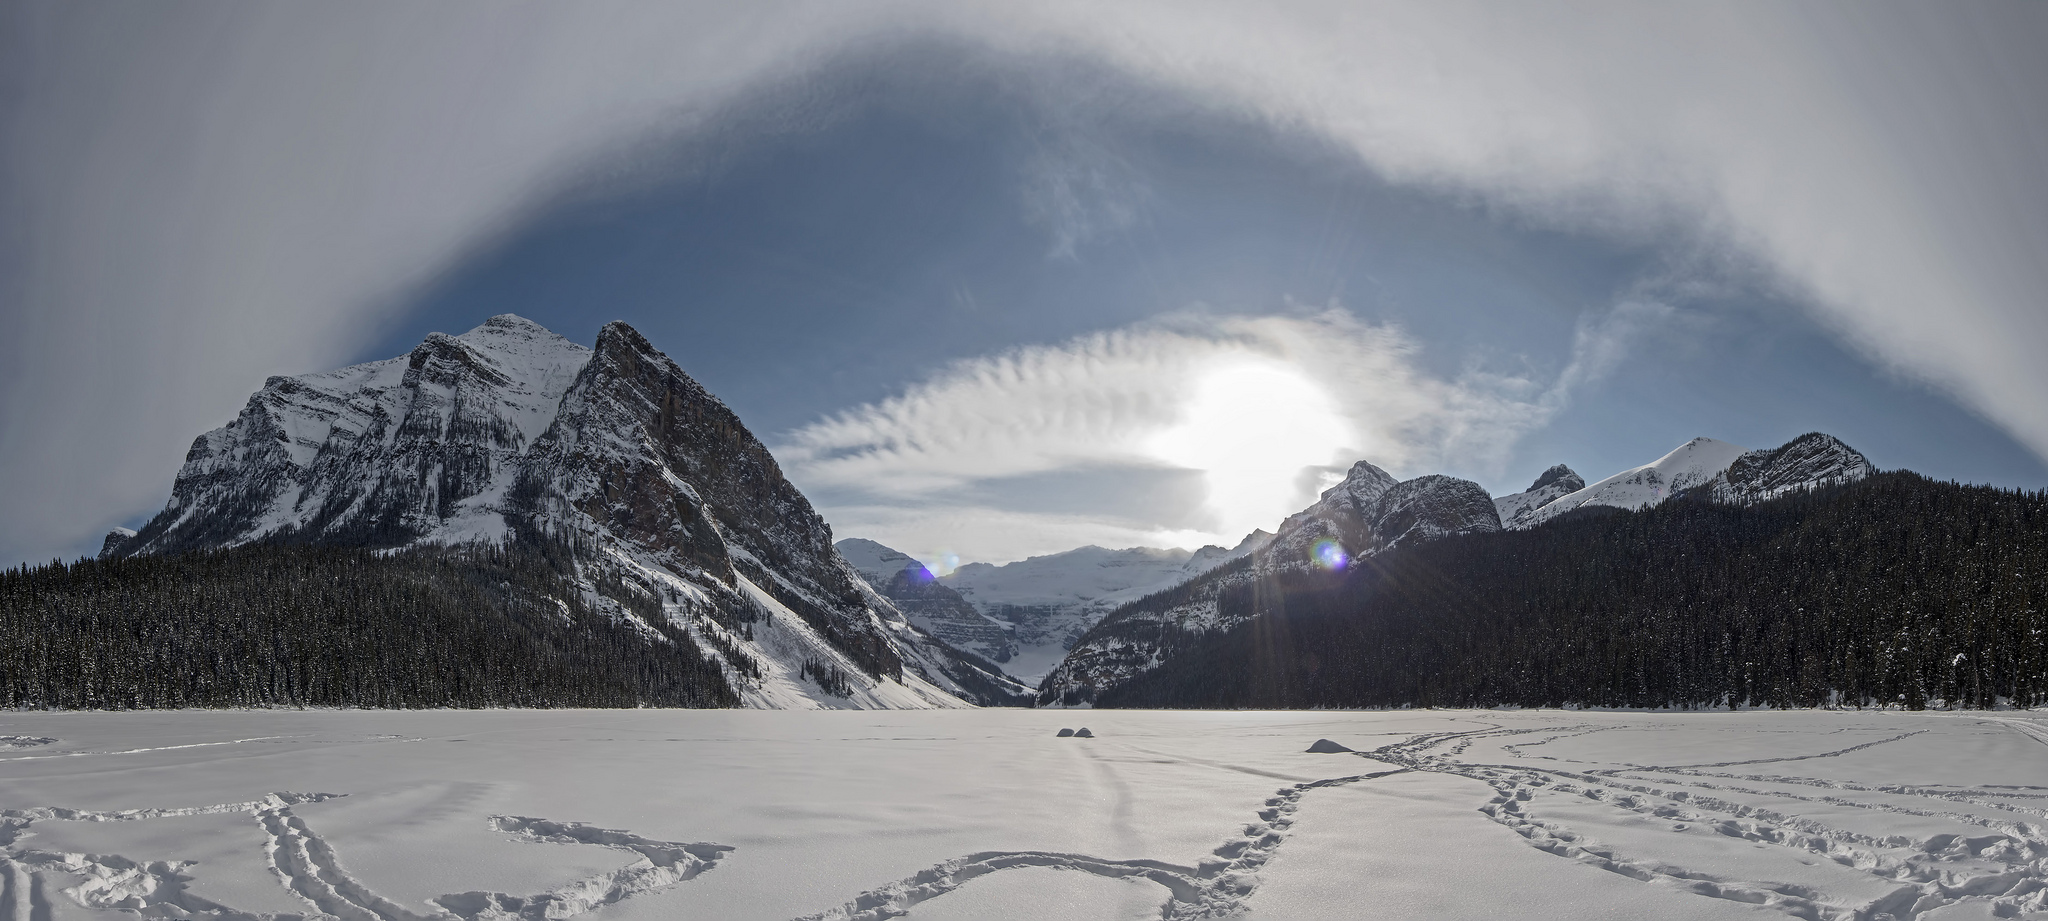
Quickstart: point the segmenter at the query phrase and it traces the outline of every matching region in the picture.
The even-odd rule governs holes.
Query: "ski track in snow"
[[[56,873],[80,880],[59,890],[77,904],[88,909],[116,909],[149,917],[202,918],[223,921],[303,921],[310,918],[373,921],[562,921],[638,894],[668,888],[711,870],[733,847],[717,844],[656,841],[620,830],[520,816],[490,816],[492,829],[528,843],[601,846],[634,854],[640,859],[611,872],[590,876],[538,894],[524,896],[476,891],[444,895],[432,900],[433,911],[416,912],[376,892],[347,873],[334,849],[291,810],[295,804],[323,802],[346,794],[278,792],[257,801],[182,808],[100,812],[52,807],[0,811],[0,921],[51,921],[52,908],[43,877]],[[275,878],[312,909],[305,914],[245,912],[204,899],[187,891],[189,861],[140,861],[123,856],[44,851],[20,845],[36,821],[116,822],[249,812],[265,833],[264,855]]]

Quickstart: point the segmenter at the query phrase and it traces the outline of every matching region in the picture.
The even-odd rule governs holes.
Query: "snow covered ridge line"
[[[629,325],[608,323],[588,349],[520,317],[503,314],[460,336],[432,334],[406,356],[315,374],[271,378],[234,421],[196,439],[163,510],[134,535],[110,534],[103,557],[118,558],[265,543],[381,548],[501,542],[539,534],[573,539],[586,595],[618,619],[679,628],[716,663],[747,707],[949,707],[1003,697],[986,671],[910,623],[889,601],[869,589],[833,547],[831,530],[734,413]]]
[[[1752,451],[1710,438],[1695,438],[1651,463],[1626,470],[1589,485],[1563,465],[1551,468],[1525,492],[1494,499],[1504,527],[1512,530],[1533,527],[1582,508],[1641,509],[1681,494],[1698,493],[1723,503],[1753,504],[1796,492],[1863,479],[1875,471],[1865,456],[1833,436],[1815,432],[1800,436],[1775,449]]]

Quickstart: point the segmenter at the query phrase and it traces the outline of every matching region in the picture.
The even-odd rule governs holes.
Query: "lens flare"
[[[1315,543],[1312,552],[1312,558],[1315,565],[1331,571],[1340,571],[1346,568],[1350,561],[1348,554],[1342,545],[1335,540],[1326,539]]]

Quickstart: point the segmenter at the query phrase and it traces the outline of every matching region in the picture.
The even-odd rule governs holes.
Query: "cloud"
[[[0,316],[10,332],[0,350],[1,556],[47,554],[154,503],[192,434],[225,421],[265,375],[334,366],[373,339],[411,290],[559,188],[629,162],[638,139],[687,131],[749,87],[798,76],[840,50],[912,33],[950,36],[1051,63],[1080,56],[1334,143],[1392,181],[1438,189],[1514,219],[1637,240],[1682,237],[1743,256],[1879,362],[1944,389],[2048,458],[2048,317],[2039,292],[2048,291],[2048,127],[2035,98],[2048,80],[2048,5],[1976,3],[1931,6],[1854,2],[1792,5],[1345,3],[1123,3],[394,4],[136,7],[12,3],[0,13]],[[1133,220],[1131,186],[1105,164],[1055,151],[1039,190],[1055,253]],[[1501,426],[1484,399],[1455,414],[1477,439]]]
[[[1418,346],[1396,327],[1366,323],[1339,307],[1285,316],[1181,314],[1051,345],[1037,345],[955,363],[892,398],[843,411],[787,434],[773,449],[791,476],[847,534],[899,534],[910,546],[937,545],[972,559],[1009,558],[1115,536],[1137,544],[1231,542],[1254,528],[1267,528],[1312,501],[1329,478],[1365,458],[1403,477],[1433,472],[1497,473],[1521,435],[1545,424],[1568,400],[1570,391],[1611,370],[1634,338],[1664,310],[1632,303],[1582,325],[1572,361],[1552,382],[1472,368],[1449,380],[1422,371]],[[981,487],[1020,477],[1118,468],[1148,470],[1196,469],[1205,474],[1206,495],[1197,510],[1178,500],[1113,515],[1039,514],[1037,493],[1018,494],[1009,505],[989,504]]]
[[[1633,299],[1619,302],[1605,314],[1583,314],[1576,326],[1571,360],[1546,396],[1545,403],[1553,411],[1563,408],[1573,391],[1592,385],[1612,372],[1619,366],[1630,350],[1653,332],[1672,323],[1677,311],[1666,303]]]
[[[1978,3],[1931,8],[1906,4],[1811,4],[1780,6],[1448,3],[1390,4],[1344,2],[1242,8],[1226,4],[1121,5],[1063,22],[1067,37],[1154,79],[1187,86],[1336,140],[1394,181],[1437,187],[1533,222],[1635,238],[1679,238],[1719,254],[1703,261],[1758,272],[1880,363],[1950,392],[2048,459],[2047,314],[2040,295],[2048,283],[2048,187],[2037,167],[2048,160],[2048,126],[2034,98],[2048,81],[2048,6]]]

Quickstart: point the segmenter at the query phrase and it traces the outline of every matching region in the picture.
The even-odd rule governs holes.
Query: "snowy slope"
[[[1536,509],[1511,526],[1518,529],[1533,527],[1567,512],[1582,508],[1605,507],[1634,510],[1659,503],[1679,492],[1707,484],[1724,471],[1747,451],[1742,447],[1710,438],[1695,438],[1653,462],[1621,472],[1562,496]]]
[[[1545,472],[1528,491],[1494,499],[1504,528],[1529,529],[1575,509],[1607,507],[1634,510],[1654,505],[1687,491],[1722,503],[1753,504],[1801,491],[1860,480],[1876,471],[1865,456],[1833,436],[1816,432],[1802,435],[1777,448],[1752,451],[1709,438],[1696,438],[1652,463],[1623,471],[1586,487],[1570,469],[1560,465]]]
[[[871,584],[879,588],[889,583],[898,573],[911,568],[929,573],[921,563],[908,555],[871,540],[860,538],[846,538],[836,542],[835,547],[846,561]]]
[[[460,336],[432,334],[407,356],[318,374],[271,378],[235,421],[196,440],[164,510],[133,537],[109,536],[108,555],[152,554],[273,540],[387,548],[547,534],[574,539],[588,600],[618,618],[635,619],[650,611],[687,630],[749,705],[771,707],[956,707],[990,680],[980,668],[918,629],[863,581],[833,548],[830,529],[731,410],[624,323],[609,324],[588,349],[519,317],[504,314]],[[619,592],[641,599],[636,606],[615,600]]]

